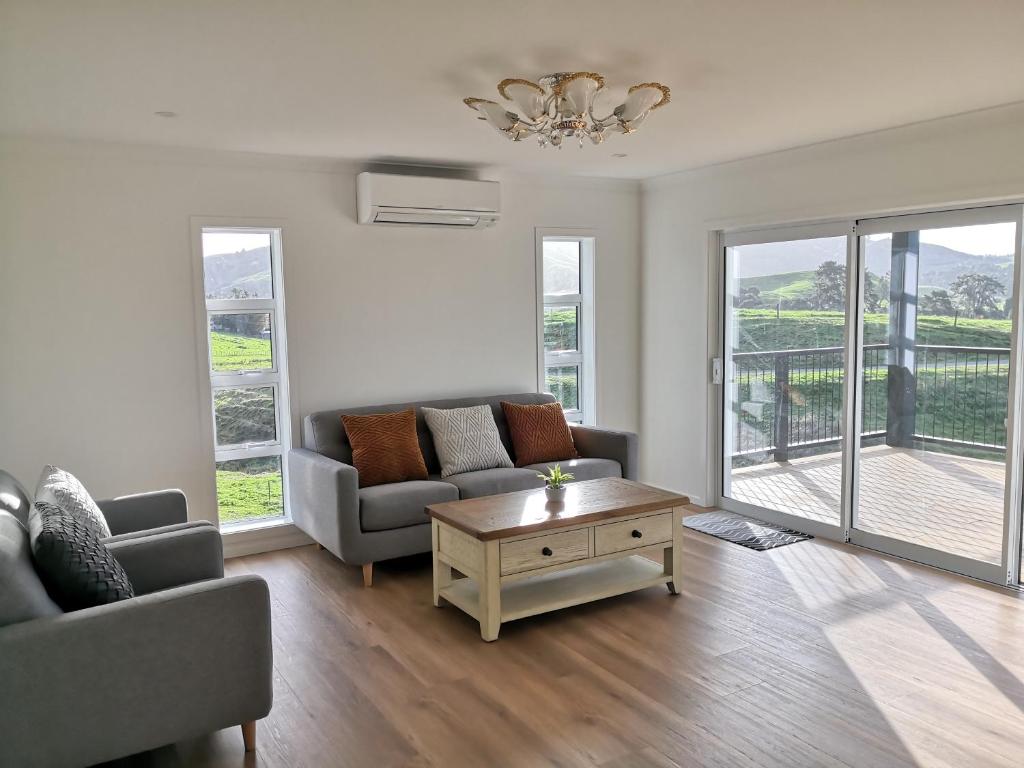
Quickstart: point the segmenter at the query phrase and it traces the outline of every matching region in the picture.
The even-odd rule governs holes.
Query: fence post
[[[775,444],[774,457],[776,462],[788,461],[788,451],[790,436],[791,399],[789,393],[789,354],[785,352],[775,352],[774,357],[774,424]]]

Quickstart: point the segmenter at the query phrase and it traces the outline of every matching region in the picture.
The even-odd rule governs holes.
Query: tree
[[[888,304],[890,285],[888,276],[879,276],[867,271],[865,274],[865,288],[864,292],[865,308],[868,312],[873,313],[881,312]]]
[[[755,286],[741,288],[736,301],[736,306],[740,308],[758,308],[764,305],[759,288]]]
[[[842,311],[845,306],[845,291],[846,271],[844,266],[830,260],[822,263],[815,272],[815,292],[814,301],[816,309]]]
[[[956,316],[956,308],[953,299],[947,291],[942,289],[937,289],[929,293],[921,296],[919,302],[919,312],[924,315],[943,316]]]
[[[999,309],[997,300],[1005,295],[1005,289],[1002,283],[995,278],[977,273],[960,274],[950,287],[950,292],[967,315],[976,318],[998,313]]]

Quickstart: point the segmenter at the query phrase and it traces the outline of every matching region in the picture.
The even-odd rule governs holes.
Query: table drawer
[[[668,512],[658,515],[595,526],[595,555],[599,556],[660,543],[672,541],[673,513]]]
[[[549,534],[521,540],[501,543],[500,550],[501,574],[508,575],[587,558],[589,554],[589,529],[581,529],[572,531]]]

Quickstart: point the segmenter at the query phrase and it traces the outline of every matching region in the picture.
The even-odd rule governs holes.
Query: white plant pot
[[[549,486],[545,486],[545,492],[548,500],[554,502],[560,502],[564,501],[566,495],[567,487],[563,485],[562,487],[557,488],[553,488]]]

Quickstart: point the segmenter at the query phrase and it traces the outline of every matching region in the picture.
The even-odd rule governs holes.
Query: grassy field
[[[214,371],[221,372],[268,369],[272,366],[272,352],[270,339],[213,331],[210,335],[212,367]]]
[[[774,309],[741,309],[736,311],[737,327],[737,352],[743,352],[830,347],[841,346],[843,342],[844,315],[840,312],[787,310],[777,314]],[[954,324],[954,318],[941,316],[919,316],[917,324],[917,344],[924,344],[1008,348],[1010,344],[1011,324],[1009,320],[972,319],[959,318]],[[888,314],[878,313],[864,315],[864,342],[868,344],[883,343],[887,340]]]
[[[282,482],[280,471],[275,468],[264,472],[251,473],[235,469],[218,469],[216,473],[219,517],[221,524],[283,515]],[[223,464],[237,464],[237,462],[226,462]]]

